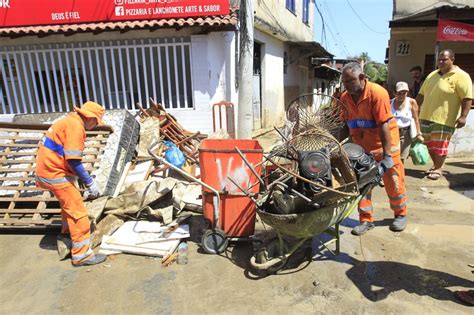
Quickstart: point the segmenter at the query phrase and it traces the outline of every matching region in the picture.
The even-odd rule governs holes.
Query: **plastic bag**
[[[175,166],[179,168],[180,168],[185,164],[186,160],[186,159],[184,155],[175,144],[170,141],[164,141],[164,144],[169,148],[165,150],[165,160]]]
[[[425,165],[429,161],[430,157],[427,146],[419,142],[413,144],[410,149],[409,154],[412,158],[413,163],[416,165]]]

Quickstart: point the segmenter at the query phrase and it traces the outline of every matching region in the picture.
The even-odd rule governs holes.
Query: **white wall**
[[[269,36],[262,32],[255,30],[254,36],[256,41],[262,43],[262,74],[261,78],[262,82],[262,128],[269,128],[275,126],[280,126],[283,122],[285,115],[284,92],[283,62],[284,52],[284,43],[276,38]]]
[[[254,2],[255,17],[264,21],[264,25],[255,25],[259,30],[279,37],[286,40],[305,41],[313,41],[314,10],[314,1],[311,0],[308,7],[309,11],[309,20],[307,24],[303,23],[302,19],[303,7],[303,0],[295,0],[295,14],[287,9],[286,8],[286,0],[259,0]]]
[[[174,115],[185,128],[191,131],[200,131],[203,133],[209,133],[213,131],[212,109],[212,105],[223,100],[230,101],[237,105],[237,95],[235,89],[235,62],[234,58],[235,36],[233,32],[215,32],[208,35],[195,35],[191,36],[191,59],[193,78],[193,84],[194,110],[180,110],[174,111],[170,109],[169,112]]]
[[[474,110],[471,110],[468,116],[466,126],[461,129],[457,129],[454,135],[451,140],[449,148],[449,156],[474,156]]]

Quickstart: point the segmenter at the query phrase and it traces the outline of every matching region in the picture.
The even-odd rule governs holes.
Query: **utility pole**
[[[238,80],[239,84],[238,99],[238,106],[237,139],[252,139],[253,119],[253,62],[254,40],[254,23],[253,0],[241,0],[240,9],[240,45],[239,68],[239,75]]]

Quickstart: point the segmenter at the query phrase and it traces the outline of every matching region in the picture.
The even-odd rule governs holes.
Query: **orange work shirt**
[[[366,80],[365,89],[356,104],[350,95],[346,90],[341,96],[340,100],[344,103],[346,111],[343,111],[343,118],[346,122],[349,128],[350,134],[353,142],[362,146],[367,153],[371,152],[378,161],[383,156],[383,146],[379,127],[388,120],[391,139],[391,154],[394,158],[400,156],[400,142],[398,126],[391,111],[389,95],[387,91],[382,87]]]
[[[48,130],[39,147],[36,160],[36,181],[54,185],[59,188],[64,187],[75,181],[77,177],[69,166],[67,160],[74,159],[82,160],[82,155],[84,148],[86,136],[84,125],[82,120],[77,113],[70,113],[69,115],[54,123]]]

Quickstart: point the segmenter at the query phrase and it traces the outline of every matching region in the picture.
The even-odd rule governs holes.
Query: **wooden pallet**
[[[61,226],[61,220],[59,202],[49,191],[36,187],[34,178],[35,174],[36,153],[40,142],[50,125],[49,124],[27,125],[8,123],[0,123],[0,228],[36,228]],[[87,137],[83,161],[86,170],[91,172],[98,168],[111,128],[106,126],[85,133]],[[81,188],[81,193],[85,192]]]

